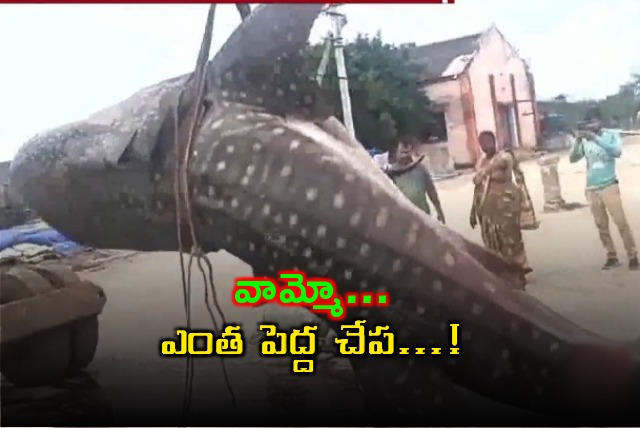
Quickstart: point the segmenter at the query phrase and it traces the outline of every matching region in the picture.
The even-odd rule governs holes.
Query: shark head
[[[189,74],[161,82],[140,91],[121,103],[96,113],[85,119],[37,135],[24,144],[12,161],[10,179],[12,187],[25,197],[27,203],[52,225],[73,239],[96,246],[147,250],[176,248],[175,229],[171,202],[176,124],[181,122],[193,101],[194,83]],[[258,6],[238,27],[210,62],[207,71],[207,93],[205,101],[210,112],[220,117],[244,108],[265,110],[273,114],[321,118],[322,92],[308,76],[302,56],[311,28],[323,5],[293,5],[274,4]]]

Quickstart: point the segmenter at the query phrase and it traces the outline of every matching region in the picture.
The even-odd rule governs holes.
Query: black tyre
[[[71,332],[69,326],[62,326],[45,331],[15,342],[3,344],[0,350],[0,371],[11,383],[18,387],[53,385],[63,380],[68,375],[71,359]]]
[[[99,324],[97,316],[93,316],[87,318],[75,321],[72,325],[71,330],[71,356],[70,371],[75,372],[85,369],[92,361],[96,353],[99,337]]]
[[[52,328],[18,340],[2,344],[0,351],[0,372],[13,384],[18,387],[49,385],[58,383],[64,379],[69,371],[71,359],[71,330],[69,324]],[[0,291],[2,304],[13,303],[40,294],[47,293],[53,289],[52,285],[48,279],[35,270],[24,267],[16,267],[2,272]]]

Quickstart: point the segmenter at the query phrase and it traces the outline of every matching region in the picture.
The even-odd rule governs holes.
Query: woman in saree
[[[520,279],[526,283],[525,276],[532,271],[527,259],[522,234],[522,229],[534,229],[538,226],[524,176],[512,151],[508,150],[498,150],[495,135],[489,131],[484,131],[479,136],[479,143],[483,154],[476,164],[476,173],[473,180],[475,186],[470,219],[471,227],[480,226],[482,238],[485,246],[521,268],[522,273]]]

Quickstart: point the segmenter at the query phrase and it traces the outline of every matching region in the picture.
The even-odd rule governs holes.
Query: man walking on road
[[[621,157],[621,139],[618,132],[603,128],[600,112],[595,109],[587,113],[585,130],[577,131],[577,135],[570,152],[570,162],[575,163],[585,157],[587,165],[587,174],[586,197],[589,203],[601,241],[607,252],[607,259],[602,269],[610,269],[620,265],[611,235],[609,225],[609,215],[616,225],[622,238],[625,249],[628,255],[629,269],[638,271],[639,267],[636,245],[623,208],[615,166],[616,158]]]
[[[428,214],[432,213],[427,199],[427,195],[435,209],[437,218],[441,223],[445,224],[445,219],[437,191],[431,175],[424,161],[425,155],[415,157],[413,144],[405,139],[399,141],[397,152],[396,161],[387,168],[387,173],[391,179],[401,192],[415,205]]]

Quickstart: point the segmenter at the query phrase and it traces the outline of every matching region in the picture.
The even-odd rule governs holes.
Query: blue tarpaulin
[[[33,223],[35,224],[24,225],[0,230],[0,251],[7,249],[20,244],[30,244],[51,247],[55,252],[66,256],[77,252],[83,250],[82,246],[70,240],[57,231],[47,226],[43,227],[42,223]]]
[[[371,148],[373,149],[367,149],[367,153],[368,152],[370,156],[374,156],[375,155],[384,153],[385,152],[381,150],[376,148]]]

